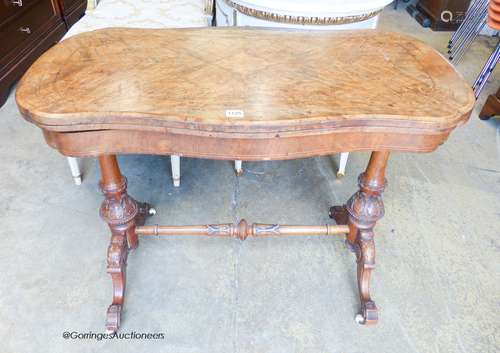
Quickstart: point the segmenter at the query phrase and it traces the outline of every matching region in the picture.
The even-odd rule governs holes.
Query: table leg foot
[[[106,319],[106,332],[108,333],[112,333],[117,331],[120,326],[121,314],[122,306],[120,305],[115,305],[113,304],[108,307]]]
[[[120,325],[121,311],[124,301],[126,278],[126,269],[128,252],[127,241],[125,231],[120,231],[112,230],[112,237],[108,248],[107,263],[107,272],[112,276],[113,296],[112,303],[108,308],[106,320],[106,330],[111,331],[117,331]]]
[[[355,317],[356,324],[357,323],[361,325],[369,325],[376,324],[378,320],[378,310],[374,302],[373,301],[369,301],[364,303],[363,302],[361,309],[361,313],[357,314]]]
[[[384,207],[381,194],[384,190],[386,184],[385,177],[385,167],[389,156],[389,152],[377,152],[372,153],[369,163],[365,172],[360,175],[358,180],[359,190],[348,201],[345,208],[347,214],[349,229],[349,233],[347,237],[347,244],[355,251],[357,263],[357,273],[358,289],[360,301],[360,312],[355,319],[357,323],[366,325],[378,323],[378,312],[375,303],[371,298],[369,287],[370,281],[371,273],[375,268],[375,246],[373,229],[377,221],[383,217],[384,213]],[[346,216],[340,212],[340,208],[332,212],[339,219]]]
[[[355,319],[358,324],[370,325],[371,324],[376,324],[378,320],[378,311],[375,303],[371,298],[369,288],[371,273],[375,268],[375,246],[373,238],[373,232],[369,231],[361,230],[355,249],[357,259],[358,275],[358,285],[361,307],[360,312]]]
[[[100,216],[108,225],[111,231],[111,240],[108,247],[107,260],[107,272],[112,276],[113,296],[112,302],[107,312],[106,325],[106,330],[111,331],[118,331],[120,324],[122,307],[124,303],[126,276],[126,269],[128,253],[129,249],[135,249],[138,245],[138,238],[135,230],[137,223],[143,223],[146,217],[155,213],[154,209],[148,204],[138,202],[127,194],[127,185],[126,178],[121,175],[115,155],[99,156],[99,162],[102,175],[101,188],[105,197],[100,209]]]

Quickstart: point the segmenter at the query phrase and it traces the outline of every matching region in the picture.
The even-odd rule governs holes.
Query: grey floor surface
[[[142,239],[139,249],[129,256],[127,295],[122,332],[163,332],[166,339],[157,341],[140,340],[108,341],[62,339],[63,331],[103,332],[104,313],[111,300],[111,284],[104,265],[109,232],[96,214],[102,198],[96,187],[99,175],[94,159],[84,161],[85,182],[79,187],[73,185],[65,159],[45,144],[39,130],[19,117],[13,94],[0,112],[0,198],[0,240],[0,353],[38,352],[221,352],[257,353],[325,352],[344,353],[367,352],[476,352],[500,352],[499,308],[500,304],[499,250],[500,220],[500,118],[481,122],[477,117],[478,108],[499,83],[498,69],[479,101],[470,122],[453,133],[448,142],[432,154],[393,154],[388,170],[389,185],[385,193],[386,217],[376,226],[377,264],[371,291],[380,309],[380,323],[373,328],[355,325],[353,318],[358,307],[354,256],[346,250],[342,239],[313,237],[277,239],[249,239],[244,243],[230,239],[185,238]],[[128,177],[130,195],[155,204],[159,214],[149,222],[183,224],[235,221],[243,217],[251,221],[314,224],[328,223],[328,206],[342,203],[356,190],[356,180],[369,155],[355,152],[350,158],[346,178],[337,181],[334,172],[339,156],[280,162],[244,163],[245,175],[237,179],[229,162],[192,159],[182,159],[182,185],[177,190],[171,186],[168,157],[128,156],[121,158],[123,173]],[[436,33],[423,29],[403,11],[386,10],[381,21],[381,29],[402,31],[418,37],[443,52],[450,33]],[[481,37],[458,68],[471,83],[494,46],[494,41]]]

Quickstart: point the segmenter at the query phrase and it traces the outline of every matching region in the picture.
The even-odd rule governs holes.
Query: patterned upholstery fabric
[[[108,27],[162,28],[183,27],[206,27],[212,17],[206,14],[207,0],[101,0],[94,10],[87,11],[84,17],[73,26],[67,33],[64,38],[80,33]]]

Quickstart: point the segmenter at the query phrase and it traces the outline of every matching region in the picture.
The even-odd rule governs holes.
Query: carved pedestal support
[[[126,277],[126,266],[128,250],[137,248],[138,244],[138,239],[135,229],[136,225],[142,225],[146,216],[156,213],[148,204],[138,202],[128,195],[126,191],[127,183],[126,178],[121,175],[117,161],[114,155],[98,157],[102,175],[102,179],[100,185],[105,197],[100,209],[100,216],[109,226],[112,234],[107,256],[107,272],[112,276],[113,292],[113,300],[107,311],[106,329],[109,331],[117,331],[120,325],[121,313],[124,300]]]
[[[356,316],[356,321],[361,324],[375,324],[378,319],[378,314],[376,304],[371,298],[369,289],[369,285],[371,273],[375,266],[375,251],[374,234],[373,229],[377,221],[383,217],[384,213],[384,207],[381,195],[386,185],[385,176],[385,168],[389,156],[389,152],[379,152],[377,151],[372,153],[369,163],[365,172],[360,175],[358,180],[359,190],[348,201],[344,207],[335,206],[330,209],[330,216],[335,219],[338,224],[345,224],[346,220],[349,227],[349,233],[347,237],[346,242],[356,255],[357,261],[357,267],[358,287],[361,305],[360,314]]]

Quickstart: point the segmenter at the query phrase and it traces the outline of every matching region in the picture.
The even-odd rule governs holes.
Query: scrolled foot
[[[345,175],[345,173],[340,171],[339,170],[336,174],[337,179],[340,179],[344,177]]]
[[[120,305],[113,304],[111,305],[110,305],[107,311],[106,322],[106,330],[108,333],[112,333],[117,331],[118,330],[120,326],[121,314],[122,306]]]
[[[368,301],[364,303],[363,302],[361,310],[362,312],[356,315],[355,319],[356,323],[360,324],[361,325],[373,325],[377,323],[378,319],[378,310],[374,302],[372,301]]]

